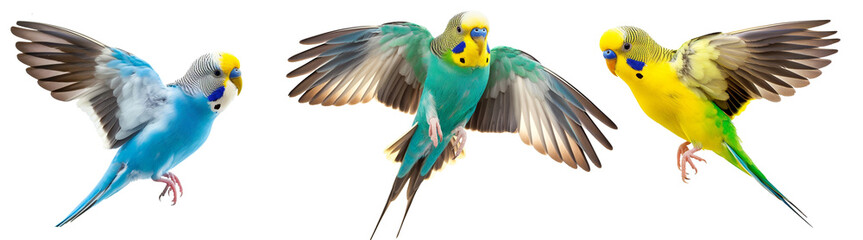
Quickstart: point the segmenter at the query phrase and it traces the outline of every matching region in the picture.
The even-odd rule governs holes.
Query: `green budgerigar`
[[[422,26],[405,22],[394,22],[376,26],[365,26],[340,29],[304,39],[299,43],[317,45],[290,58],[291,62],[314,58],[290,73],[286,77],[309,75],[290,92],[291,97],[302,95],[298,101],[305,103],[337,106],[367,102],[374,98],[393,108],[416,115],[410,130],[386,150],[389,158],[402,164],[378,223],[392,202],[407,185],[407,214],[419,185],[433,172],[460,155],[465,144],[467,129],[483,132],[518,132],[525,143],[534,146],[536,150],[572,167],[589,171],[588,158],[599,168],[600,162],[586,134],[585,129],[607,149],[613,148],[588,114],[611,128],[616,128],[613,122],[580,92],[555,73],[544,67],[533,57],[519,50],[507,47],[490,48],[487,41],[490,26],[485,16],[477,12],[462,12],[453,17],[442,34],[435,38]]]

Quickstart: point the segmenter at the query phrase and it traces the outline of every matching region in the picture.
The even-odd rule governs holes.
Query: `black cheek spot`
[[[459,61],[464,64],[465,63],[465,59],[464,58],[460,58]]]
[[[486,60],[487,64],[489,62],[489,58],[487,58]]]
[[[219,110],[221,108],[221,104],[216,104],[214,107],[215,110]]]
[[[643,77],[644,76],[640,73],[637,73],[636,76],[638,79],[642,79]]]

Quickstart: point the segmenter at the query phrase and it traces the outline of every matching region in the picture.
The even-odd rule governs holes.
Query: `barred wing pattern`
[[[60,27],[46,24],[21,21],[11,28],[13,34],[28,41],[17,42],[16,47],[22,53],[17,56],[19,60],[30,67],[26,70],[29,75],[37,79],[37,83],[43,88],[51,92],[51,96],[60,101],[78,100],[78,104],[99,125],[109,148],[117,148],[136,135],[143,127],[147,125],[166,104],[168,94],[167,89],[153,69],[145,62],[125,51],[107,46],[85,35]]]
[[[683,82],[712,101],[729,116],[737,116],[749,100],[763,98],[775,102],[780,101],[780,96],[792,96],[796,88],[807,86],[810,79],[817,77],[821,74],[820,68],[827,66],[831,61],[823,58],[837,52],[837,50],[820,48],[836,43],[840,39],[826,39],[837,31],[816,31],[808,29],[827,24],[829,20],[803,21],[781,23],[757,27],[726,33],[714,33],[693,39],[684,44],[676,53],[672,63]],[[705,72],[718,72],[721,77],[715,77],[717,74],[700,74]]]
[[[289,93],[291,97],[302,94],[299,101],[303,103],[340,106],[347,104],[365,103],[375,98],[390,107],[409,113],[416,113],[430,54],[428,46],[433,38],[425,28],[415,24],[403,22],[395,22],[376,26],[366,26],[346,28],[321,34],[302,40],[301,44],[321,44],[288,58],[292,62],[315,58],[287,74],[289,78],[310,74]]]
[[[617,129],[616,125],[586,97],[557,74],[541,65],[535,58],[519,50],[507,47],[496,47],[491,51],[490,76],[488,85],[473,115],[465,128],[485,132],[518,132],[524,142],[533,146],[540,153],[547,154],[554,160],[565,163],[574,169],[580,167],[587,172],[591,169],[584,155],[588,156],[596,167],[602,166],[587,135],[585,129],[608,150],[612,149],[611,144],[588,115],[589,114],[612,129]]]

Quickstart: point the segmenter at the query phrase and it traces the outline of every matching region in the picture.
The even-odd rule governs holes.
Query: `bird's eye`
[[[631,44],[629,43],[624,43],[623,46],[623,50],[627,51],[631,49]]]
[[[217,77],[221,76],[221,74],[222,74],[220,70],[215,70],[213,74]]]
[[[461,27],[459,26],[458,25],[456,29],[458,33],[461,33],[462,31]]]

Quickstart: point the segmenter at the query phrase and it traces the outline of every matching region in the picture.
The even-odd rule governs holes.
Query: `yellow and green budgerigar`
[[[599,129],[590,116],[613,129],[617,126],[582,93],[530,55],[518,49],[502,46],[490,47],[488,40],[489,21],[482,13],[471,11],[457,14],[450,19],[445,30],[436,38],[422,26],[407,22],[393,22],[375,26],[362,26],[339,29],[301,40],[301,44],[318,45],[290,57],[289,61],[311,60],[289,73],[287,77],[307,76],[289,93],[291,97],[299,96],[299,102],[315,105],[338,106],[369,102],[374,98],[395,109],[416,114],[409,130],[386,150],[388,157],[401,164],[379,220],[378,225],[389,205],[404,189],[408,198],[405,217],[421,183],[445,165],[459,157],[466,142],[467,130],[483,132],[517,132],[525,143],[532,145],[537,151],[573,168],[590,169],[589,162],[598,167],[602,166],[587,133],[605,148],[612,149],[610,142]]]
[[[820,68],[827,66],[831,61],[823,58],[834,53],[838,50],[821,48],[840,41],[828,38],[836,31],[817,31],[809,29],[828,23],[829,19],[780,23],[725,33],[713,33],[695,38],[683,44],[678,50],[668,49],[658,45],[643,29],[627,26],[610,29],[601,36],[600,45],[609,70],[628,85],[643,111],[651,118],[667,129],[686,141],[678,147],[677,162],[684,182],[688,180],[686,170],[687,164],[697,171],[691,159],[705,160],[693,154],[702,149],[711,150],[757,180],[759,184],[780,200],[808,224],[803,213],[792,203],[768,180],[743,150],[731,120],[743,111],[751,100],[761,98],[776,102],[780,100],[780,96],[791,96],[799,88],[809,84],[808,80],[821,75]]]

